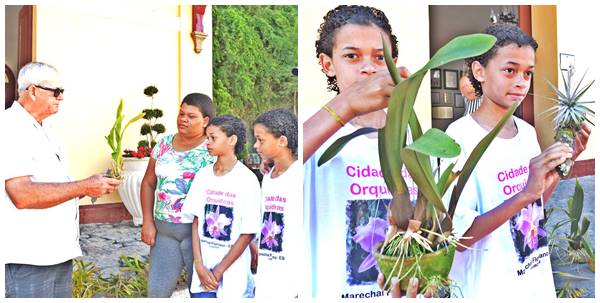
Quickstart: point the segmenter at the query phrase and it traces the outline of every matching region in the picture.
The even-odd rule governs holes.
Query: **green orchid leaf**
[[[458,178],[457,184],[453,189],[449,205],[449,209],[448,213],[452,219],[459,198],[472,172],[484,153],[497,135],[501,130],[517,108],[520,103],[514,103],[506,112],[497,124],[476,146],[470,154],[465,163]]]
[[[460,172],[456,173],[455,174],[452,170],[456,163],[451,163],[445,170],[441,176],[437,184],[438,192],[439,192],[441,196],[443,196],[449,187],[454,181],[458,176]]]
[[[590,220],[586,217],[585,216],[582,220],[582,223],[580,231],[580,235],[584,236],[586,233],[590,225]]]
[[[339,138],[335,141],[326,150],[321,156],[318,161],[318,166],[320,166],[328,161],[336,155],[342,150],[345,145],[353,139],[359,136],[377,131],[377,128],[368,127],[364,127],[366,128],[361,128],[348,135]]]
[[[144,117],[145,113],[142,112],[128,121],[128,122],[123,129],[121,133],[121,137],[123,137],[125,131],[129,126],[131,124],[139,120]]]
[[[449,136],[444,132],[436,128],[431,128],[424,134],[410,145],[405,148],[407,148],[422,154],[435,157],[448,158],[452,158],[458,156],[461,150],[459,145]]]
[[[423,163],[423,158],[419,158],[417,153],[412,150],[404,148],[401,152],[401,158],[408,170],[411,176],[418,187],[420,192],[422,192],[423,196],[437,208],[440,212],[447,212],[445,207],[442,201],[433,177],[432,170],[428,168],[427,163],[430,168],[429,158],[425,157],[426,160]]]
[[[384,180],[389,190],[393,193],[398,192],[398,188],[403,189],[399,192],[407,192],[407,187],[405,181],[400,177],[401,184],[395,184],[391,176],[391,172],[389,170],[390,165],[385,165],[384,162],[385,160],[380,159],[387,159],[387,155],[385,154],[386,150],[382,146],[384,142],[384,138],[385,134],[384,133],[385,129],[381,128],[378,132],[378,150],[381,167],[382,172]]]
[[[402,162],[398,157],[402,148],[405,146],[407,130],[410,124],[413,141],[417,141],[423,133],[413,108],[420,85],[428,70],[448,62],[466,58],[481,54],[490,49],[493,45],[496,38],[490,35],[480,34],[476,34],[456,38],[440,49],[428,63],[419,71],[410,76],[408,79],[397,83],[392,93],[389,104],[384,135],[384,142],[381,146],[387,150],[382,155],[386,156],[386,159],[381,159],[382,165],[389,165],[390,178],[397,184],[402,183],[398,179],[402,179]],[[389,72],[393,75],[398,73],[396,68],[393,64],[393,59],[390,54],[389,49],[383,39],[384,48],[389,51],[384,51]],[[403,188],[397,188],[399,191]]]
[[[384,56],[385,62],[387,67],[394,82],[394,84],[397,84],[403,81],[396,67],[392,57],[391,50],[387,44],[382,33],[381,36],[383,44]]]
[[[575,235],[577,233],[579,221],[580,220],[583,208],[583,204],[584,196],[583,189],[580,184],[578,179],[576,179],[575,190],[574,189],[573,200],[571,205],[570,216],[571,221],[572,219],[571,230],[571,234]]]
[[[432,69],[456,60],[468,58],[480,55],[492,48],[496,41],[494,36],[486,34],[471,34],[456,37],[450,41],[436,52],[423,69],[426,70]]]

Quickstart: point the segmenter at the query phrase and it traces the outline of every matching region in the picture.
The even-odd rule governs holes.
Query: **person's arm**
[[[151,246],[154,246],[156,234],[156,229],[154,221],[154,216],[153,212],[154,206],[155,193],[157,178],[155,172],[156,159],[150,157],[147,167],[144,177],[143,177],[140,189],[140,196],[143,219],[142,229],[141,234],[143,242]]]
[[[241,234],[239,237],[219,264],[218,264],[211,270],[216,280],[220,282],[222,280],[223,274],[241,255],[249,244],[254,238],[254,234]]]
[[[5,187],[6,191],[16,208],[21,209],[43,209],[52,207],[81,196],[99,197],[103,195],[112,193],[120,183],[119,180],[105,177],[101,174],[97,174],[82,180],[62,183],[40,182],[36,182],[32,181],[30,176],[24,176],[16,177],[5,180]]]
[[[552,187],[556,177],[555,167],[566,159],[572,157],[569,147],[562,143],[555,143],[549,147],[541,154],[530,161],[529,168],[530,172],[528,177],[527,184],[523,190],[505,201],[493,209],[483,214],[476,217],[471,225],[462,236],[471,238],[460,240],[461,245],[470,246],[489,234],[507,221],[519,211],[523,208],[540,198],[551,187]],[[457,251],[464,251],[465,247],[457,246]]]
[[[368,77],[353,84],[327,103],[327,106],[336,113],[339,118],[345,123],[349,122],[357,116],[386,108],[394,85],[392,80],[387,70],[384,70],[376,75]],[[304,162],[311,157],[318,148],[338,130],[342,127],[341,123],[334,118],[333,115],[323,108],[316,112],[316,113],[303,123],[303,150]],[[408,70],[400,66],[399,70],[402,77],[405,78],[409,76]]]
[[[212,291],[218,288],[218,283],[214,276],[212,272],[210,271],[204,266],[202,257],[200,239],[198,231],[198,226],[199,224],[198,217],[194,217],[194,220],[192,224],[192,247],[194,259],[194,267],[202,285],[207,291]]]

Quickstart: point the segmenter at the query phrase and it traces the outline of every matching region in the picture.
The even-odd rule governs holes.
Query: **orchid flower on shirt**
[[[527,246],[533,250],[538,248],[538,236],[546,236],[546,232],[539,226],[539,221],[544,219],[543,208],[535,203],[533,203],[522,209],[516,223],[516,229],[520,231],[524,237],[524,244],[523,249]]]
[[[359,267],[358,272],[364,272],[376,265],[376,260],[372,253],[373,248],[378,244],[385,239],[385,233],[387,225],[388,225],[386,221],[380,218],[374,217],[370,217],[367,224],[356,227],[356,234],[352,238],[352,240],[360,245],[362,249],[369,253],[367,257],[363,261]]]
[[[231,225],[232,219],[227,217],[225,214],[220,214],[220,206],[217,206],[215,212],[208,212],[205,217],[207,228],[206,226],[206,231],[210,234],[212,238],[217,238],[221,236],[226,236],[227,234],[224,227]]]
[[[278,241],[275,239],[276,235],[280,234],[283,226],[279,226],[276,222],[272,220],[272,213],[269,213],[269,217],[268,220],[264,221],[263,226],[261,231],[262,237],[261,244],[266,244],[271,249],[279,245]]]

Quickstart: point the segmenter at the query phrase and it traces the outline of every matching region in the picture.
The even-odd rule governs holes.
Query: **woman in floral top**
[[[178,133],[163,137],[154,148],[141,187],[141,198],[143,214],[142,241],[151,246],[150,255],[150,270],[148,280],[148,297],[170,297],[176,286],[177,279],[185,265],[188,284],[191,280],[191,275],[193,271],[193,257],[191,239],[191,225],[195,216],[180,211],[185,201],[190,185],[199,169],[213,163],[216,158],[208,154],[205,128],[209,121],[216,113],[211,99],[207,96],[199,93],[193,93],[186,96],[182,101],[177,121]]]

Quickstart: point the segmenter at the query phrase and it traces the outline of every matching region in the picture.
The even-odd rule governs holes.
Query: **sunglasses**
[[[65,92],[63,88],[50,88],[38,85],[34,85],[34,86],[48,91],[52,91],[54,96],[54,97],[58,97]]]

